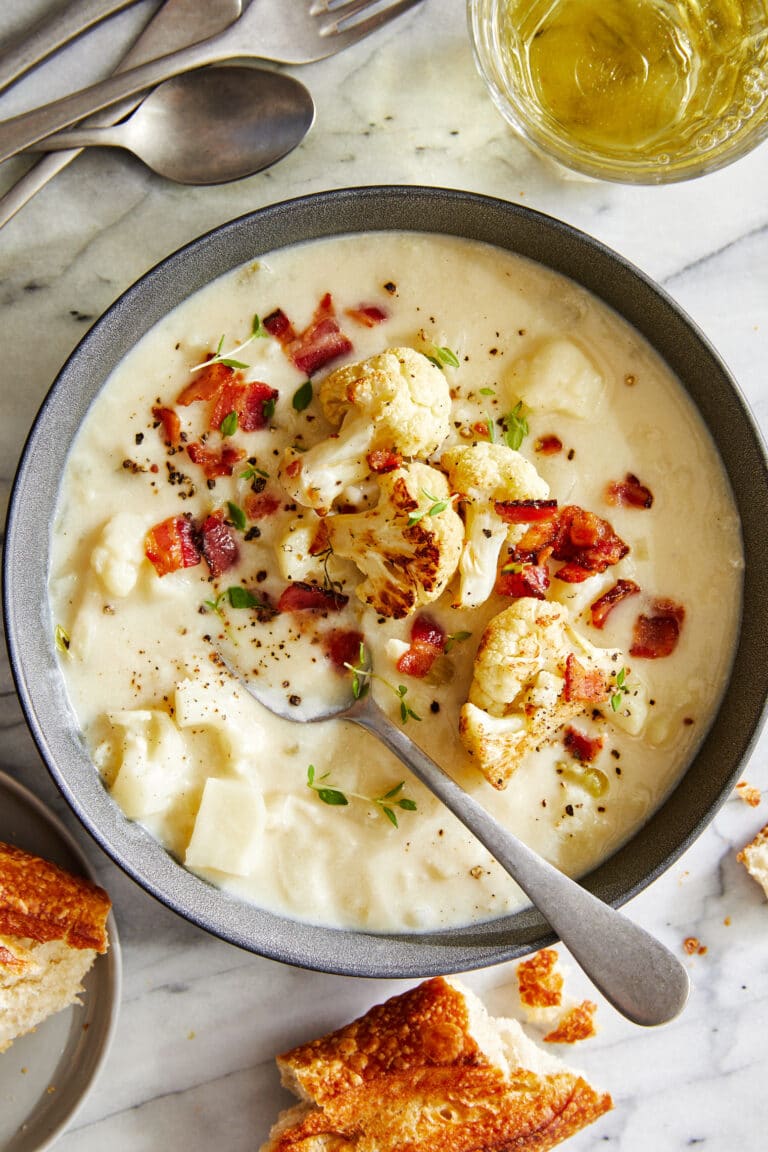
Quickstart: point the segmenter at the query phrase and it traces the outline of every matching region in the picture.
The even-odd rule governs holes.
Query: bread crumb
[[[752,807],[757,807],[761,801],[761,792],[759,788],[751,785],[745,780],[738,782],[735,790],[740,799]]]
[[[737,860],[744,864],[751,876],[760,884],[768,897],[768,825],[764,825],[758,832],[752,841],[743,848],[737,855]]]
[[[597,1010],[597,1006],[593,1001],[585,1000],[568,1011],[563,1015],[555,1028],[543,1037],[544,1042],[553,1043],[565,1043],[572,1044],[589,1038],[597,1034],[594,1019]]]
[[[533,1008],[559,1006],[562,1002],[563,977],[559,969],[559,955],[554,949],[543,949],[517,965],[517,975],[520,1000],[523,1005]]]

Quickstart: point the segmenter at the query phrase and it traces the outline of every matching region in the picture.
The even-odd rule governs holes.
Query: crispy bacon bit
[[[573,758],[583,763],[592,763],[603,747],[603,739],[599,737],[591,737],[569,725],[566,729],[564,736],[564,745]]]
[[[423,679],[429,672],[435,661],[445,650],[446,634],[440,625],[427,615],[419,615],[414,620],[411,631],[410,648],[398,659],[396,667],[400,673]]]
[[[685,615],[685,609],[671,600],[658,599],[653,602],[650,615],[640,614],[634,624],[633,641],[629,651],[631,655],[638,658],[653,659],[667,657],[676,649]]]
[[[542,949],[529,958],[519,963],[516,970],[521,1004],[533,1008],[559,1006],[562,1001],[563,977],[559,969],[559,955],[554,949]]]
[[[534,449],[537,453],[544,455],[552,455],[557,454],[562,451],[563,445],[559,437],[553,434],[549,434],[538,438],[535,442]]]
[[[363,635],[359,632],[351,630],[335,629],[324,635],[322,643],[325,653],[333,665],[340,671],[346,671],[346,665],[358,665],[360,654],[360,647],[364,640]]]
[[[623,600],[640,592],[640,587],[633,581],[626,579],[620,579],[605,593],[591,604],[590,608],[591,622],[595,628],[602,629],[613,609]]]
[[[214,399],[225,385],[235,377],[235,370],[221,363],[217,362],[207,365],[195,373],[191,381],[182,391],[177,398],[177,403],[182,406],[188,406],[195,402]]]
[[[154,566],[159,577],[180,569],[194,566],[200,562],[201,556],[195,540],[194,526],[189,516],[173,516],[154,526],[147,534],[145,540],[145,554]]]
[[[269,422],[268,413],[279,395],[277,390],[264,383],[256,381],[246,383],[237,381],[232,381],[223,387],[217,397],[210,416],[210,428],[220,429],[222,423],[231,412],[237,415],[239,429],[248,432],[261,429],[267,426]]]
[[[702,945],[699,939],[695,937],[687,937],[683,943],[683,950],[689,955],[697,954],[701,955],[705,954],[707,950],[706,946]]]
[[[288,476],[293,479],[297,477],[301,472],[303,465],[300,457],[297,457],[287,465],[285,471]]]
[[[548,518],[532,524],[522,539],[511,551],[511,558],[520,562],[544,563],[549,557],[567,562],[555,573],[557,578],[570,583],[578,583],[616,563],[629,551],[628,547],[615,533],[607,521],[576,505],[568,505]]]
[[[209,479],[232,475],[235,465],[245,457],[244,451],[231,445],[224,445],[220,452],[209,449],[197,442],[187,445],[187,452],[191,460],[202,467],[205,475]]]
[[[308,611],[331,612],[340,611],[348,602],[348,596],[318,585],[297,581],[285,588],[279,598],[277,606],[279,613],[284,611],[291,612]]]
[[[222,511],[217,511],[206,518],[202,525],[201,530],[202,553],[213,576],[218,576],[233,566],[238,560],[239,552],[236,540],[229,527],[224,520],[224,515]]]
[[[653,503],[653,495],[650,489],[641,483],[637,476],[631,473],[627,473],[623,481],[611,482],[607,487],[605,496],[607,503],[614,506],[618,505],[646,509],[650,508]]]
[[[338,357],[352,351],[353,344],[341,330],[337,322],[331,294],[326,292],[316,309],[311,322],[302,332],[297,334],[291,322],[281,309],[276,310],[264,319],[263,323],[269,332],[280,341],[288,357],[301,372],[310,377],[319,369]]]
[[[597,1009],[597,1005],[589,1000],[585,1000],[565,1013],[558,1023],[555,1029],[543,1037],[544,1042],[555,1043],[566,1043],[570,1044],[590,1038],[596,1034],[594,1019]]]
[[[558,535],[552,550],[553,558],[567,562],[555,574],[558,579],[571,583],[578,583],[597,573],[601,573],[627,555],[629,548],[614,532],[611,525],[605,520],[577,506],[568,506],[560,511]]]
[[[256,521],[264,519],[274,514],[280,507],[282,502],[280,498],[273,493],[264,492],[260,493],[248,493],[243,502],[243,508],[248,520]]]
[[[495,590],[497,594],[517,598],[527,597],[545,600],[550,583],[549,571],[545,565],[523,564],[521,566],[513,565],[502,568],[497,578]]]
[[[173,408],[156,406],[151,409],[154,420],[159,421],[163,431],[163,436],[166,443],[173,447],[177,447],[180,441],[181,427],[181,423],[178,415]]]
[[[345,309],[345,314],[364,327],[373,328],[387,319],[388,315],[384,309],[377,305],[368,305],[362,304],[356,307]]]
[[[367,462],[372,473],[380,474],[385,473],[395,470],[401,466],[403,458],[399,452],[389,449],[373,449],[367,456]]]
[[[557,514],[557,500],[542,500],[528,499],[530,500],[495,501],[495,509],[500,518],[507,523],[519,524],[536,523],[552,519]]]
[[[570,702],[598,703],[606,699],[608,694],[607,684],[602,672],[597,669],[585,669],[571,652],[566,659],[564,699]]]

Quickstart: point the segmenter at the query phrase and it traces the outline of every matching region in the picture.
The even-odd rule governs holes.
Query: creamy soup
[[[186,868],[262,907],[315,923],[381,930],[438,929],[487,919],[525,905],[521,892],[469,833],[371,736],[340,720],[301,726],[268,713],[220,661],[283,695],[299,713],[368,686],[393,719],[502,822],[560,868],[577,877],[613,852],[654,810],[684,770],[712,718],[729,670],[740,604],[742,561],[739,523],[724,473],[704,424],[674,377],[638,334],[580,287],[529,261],[485,245],[428,235],[375,233],[308,243],[249,262],[196,294],[151,330],[115,370],[89,411],[67,461],[54,527],[49,593],[69,697],[100,774],[128,819],[142,822]],[[364,428],[328,422],[320,398],[324,377],[389,349],[414,349],[448,400],[445,438],[420,450],[371,453]],[[438,471],[414,473],[415,510],[398,523],[438,530],[458,523],[444,588],[401,614],[357,593],[378,544],[376,533],[355,553],[329,547],[345,517],[386,502],[386,481],[417,465]],[[467,601],[455,562],[472,501],[441,461],[451,449],[493,443],[520,454],[536,481],[521,503],[490,493],[488,515],[513,517],[478,531],[494,543],[480,559],[482,591]],[[475,660],[486,625],[525,599],[514,644],[500,662],[504,677],[538,628],[535,605],[558,605],[588,682],[583,692],[542,664],[521,698],[474,681]],[[576,507],[623,544],[605,563],[587,561],[575,527],[564,547],[544,531],[552,516]],[[327,483],[338,451],[339,479],[329,507],[299,503],[294,480],[323,440]],[[549,715],[500,773],[482,724],[520,728]],[[468,698],[481,717],[474,744],[458,731]],[[372,658],[376,679],[352,671],[363,656]],[[349,479],[350,440],[361,467]],[[564,693],[572,702],[565,713],[552,706]],[[520,586],[535,568],[540,583]]]

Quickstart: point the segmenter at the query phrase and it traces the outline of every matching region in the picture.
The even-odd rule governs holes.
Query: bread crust
[[[108,895],[101,887],[82,877],[76,876],[52,863],[12,845],[0,841],[0,936],[31,940],[42,943],[59,939],[75,949],[91,949],[99,953],[107,952],[106,921],[111,905]]]
[[[532,1055],[523,1053],[519,1067],[509,1068],[495,1063],[477,1030],[481,1025],[471,1007],[472,996],[439,976],[375,1007],[358,1020],[322,1038],[297,1047],[277,1058],[284,1084],[308,1101],[277,1123],[263,1152],[546,1152],[612,1108],[611,1097],[592,1088],[581,1076],[552,1059],[536,1069],[522,1066]]]
[[[315,1152],[319,1149],[353,1148],[355,1152],[379,1152],[396,1149],[400,1152],[540,1152],[547,1152],[611,1108],[610,1096],[597,1093],[584,1079],[568,1072],[543,1077],[521,1069],[507,1079],[497,1068],[470,1067],[434,1068],[385,1076],[374,1086],[362,1085],[339,1096],[330,1108],[311,1110],[300,1122],[277,1137],[268,1152]]]
[[[469,1018],[465,1000],[459,991],[439,976],[373,1007],[362,1017],[322,1038],[311,1041],[277,1057],[284,1084],[303,1099],[312,1101],[323,1107],[340,1094],[386,1075],[429,1066],[451,1065],[456,1066],[487,1064],[474,1037],[469,1033]]]

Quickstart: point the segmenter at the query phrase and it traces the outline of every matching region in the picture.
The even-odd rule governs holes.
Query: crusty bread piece
[[[757,833],[753,840],[738,853],[737,859],[744,864],[750,874],[762,887],[768,897],[768,823]]]
[[[110,899],[100,887],[20,848],[0,842],[0,1052],[5,1051],[15,1038],[33,1029],[47,1017],[74,1002],[82,991],[82,980],[97,955],[107,950],[106,920],[110,909]]]
[[[436,977],[370,1010],[365,1016],[321,1039],[298,1047],[276,1059],[285,1085],[304,1101],[280,1116],[261,1152],[474,1152],[545,1152],[613,1107],[610,1096],[596,1092],[584,1079],[530,1041],[516,1020],[490,1019],[479,999],[456,981]]]

